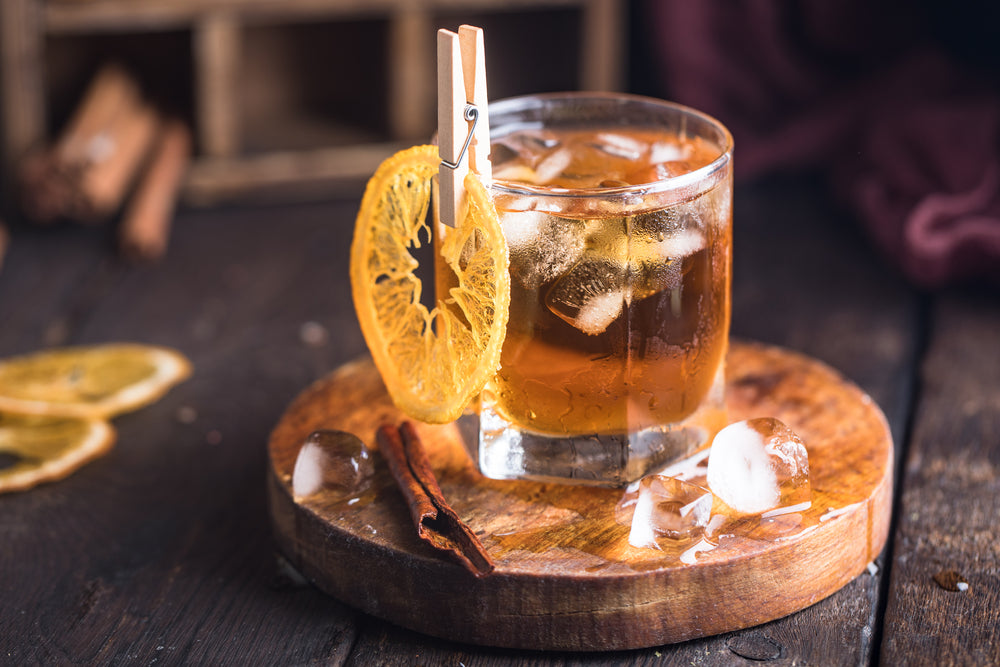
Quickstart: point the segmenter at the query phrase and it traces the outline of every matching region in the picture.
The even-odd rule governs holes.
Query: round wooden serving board
[[[758,517],[728,520],[715,547],[699,552],[688,543],[664,550],[633,548],[628,543],[628,527],[616,521],[614,510],[623,490],[520,481],[492,481],[480,476],[465,451],[459,425],[417,426],[446,499],[478,535],[497,565],[492,574],[479,578],[419,540],[405,504],[379,455],[371,489],[354,499],[338,499],[324,491],[300,500],[293,496],[290,479],[298,449],[310,432],[323,428],[354,432],[373,450],[375,429],[384,422],[400,423],[404,418],[391,404],[377,371],[367,358],[347,364],[301,393],[283,416],[270,438],[270,508],[277,542],[289,560],[321,589],[364,612],[430,635],[470,643],[515,648],[561,650],[615,650],[654,646],[749,627],[798,611],[832,594],[866,569],[885,544],[890,520],[893,448],[887,424],[878,406],[864,393],[822,363],[780,348],[733,342],[727,361],[727,398],[731,421],[771,415],[783,421],[803,437],[809,451],[812,508],[769,520]]]

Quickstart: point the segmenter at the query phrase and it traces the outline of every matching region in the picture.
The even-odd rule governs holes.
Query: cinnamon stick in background
[[[25,213],[37,222],[48,222],[63,216],[85,222],[103,222],[118,210],[155,138],[158,126],[157,114],[143,98],[138,84],[118,65],[106,65],[98,72],[55,145],[36,152],[27,158],[21,168],[22,203]]]
[[[61,217],[66,217],[81,206],[79,182],[82,173],[94,158],[103,158],[108,151],[108,143],[103,137],[102,130],[111,125],[118,109],[135,105],[140,96],[138,87],[122,68],[113,64],[102,67],[95,76],[77,107],[54,145],[34,151],[22,162],[20,173],[22,193],[22,207],[29,218],[38,223],[49,223]]]
[[[159,125],[159,116],[149,104],[142,102],[125,109],[93,140],[92,145],[104,146],[99,150],[95,150],[88,167],[82,171],[79,186],[81,194],[76,208],[70,212],[71,217],[83,222],[103,222],[119,209],[142,164],[154,143]]]
[[[180,186],[191,159],[191,135],[184,123],[176,119],[167,119],[162,125],[159,140],[150,159],[149,164],[126,210],[119,229],[119,241],[121,252],[129,259],[135,261],[152,261],[161,258],[166,252],[174,210]]]
[[[82,165],[101,158],[106,149],[102,148],[100,136],[128,109],[141,105],[142,96],[138,85],[120,65],[108,63],[98,71],[73,115],[63,130],[53,150],[53,157],[59,165]]]
[[[398,429],[391,425],[384,425],[379,428],[376,435],[380,450],[409,506],[412,519],[417,529],[419,537],[435,548],[450,553],[476,576],[486,575],[494,569],[494,563],[477,537],[446,501],[434,475],[415,429],[410,422],[404,422]]]

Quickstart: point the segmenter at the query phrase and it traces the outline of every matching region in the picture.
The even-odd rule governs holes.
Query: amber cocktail
[[[732,141],[724,126],[701,113],[665,102],[630,96],[595,94],[563,94],[510,99],[490,106],[494,181],[491,190],[510,252],[510,312],[499,370],[481,393],[478,465],[488,477],[545,479],[619,486],[701,448],[725,423],[722,385],[730,317]],[[453,284],[448,268],[439,262],[435,273],[439,297]],[[438,224],[438,239],[449,231]]]

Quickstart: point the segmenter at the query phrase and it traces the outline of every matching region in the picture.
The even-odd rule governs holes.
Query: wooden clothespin
[[[458,34],[444,29],[438,30],[438,130],[439,152],[442,162],[439,168],[439,217],[444,224],[454,227],[464,209],[464,179],[470,168],[488,183],[491,177],[489,122],[483,30],[477,27],[461,25]]]

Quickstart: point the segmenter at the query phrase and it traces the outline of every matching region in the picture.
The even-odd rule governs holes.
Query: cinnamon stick
[[[390,470],[406,500],[419,537],[435,548],[450,553],[477,577],[486,575],[494,569],[494,563],[473,531],[458,516],[445,499],[432,470],[415,428],[410,422],[403,422],[398,429],[391,425],[384,425],[379,428],[376,435],[379,448],[389,465]]]
[[[100,158],[104,151],[98,138],[95,146],[95,139],[113,125],[124,111],[141,103],[141,92],[138,85],[121,66],[111,63],[101,67],[88,86],[83,99],[76,108],[73,115],[64,128],[54,148],[54,159],[61,164],[85,164]]]
[[[185,124],[175,118],[164,121],[159,141],[148,166],[127,208],[119,229],[119,240],[121,252],[129,259],[135,261],[151,261],[159,259],[166,251],[173,214],[179,188],[190,161],[191,151],[191,135]]]
[[[106,65],[98,73],[54,145],[40,150],[27,157],[21,167],[22,205],[27,216],[39,222],[48,222],[63,217],[83,222],[103,222],[119,209],[156,136],[159,120],[157,113],[143,98],[137,83],[118,65]]]
[[[79,208],[70,212],[75,219],[85,222],[104,222],[119,208],[154,142],[160,123],[159,114],[147,103],[142,102],[125,110],[94,139],[100,139],[100,145],[106,146],[106,154],[92,160],[82,172],[79,185],[82,195]]]

